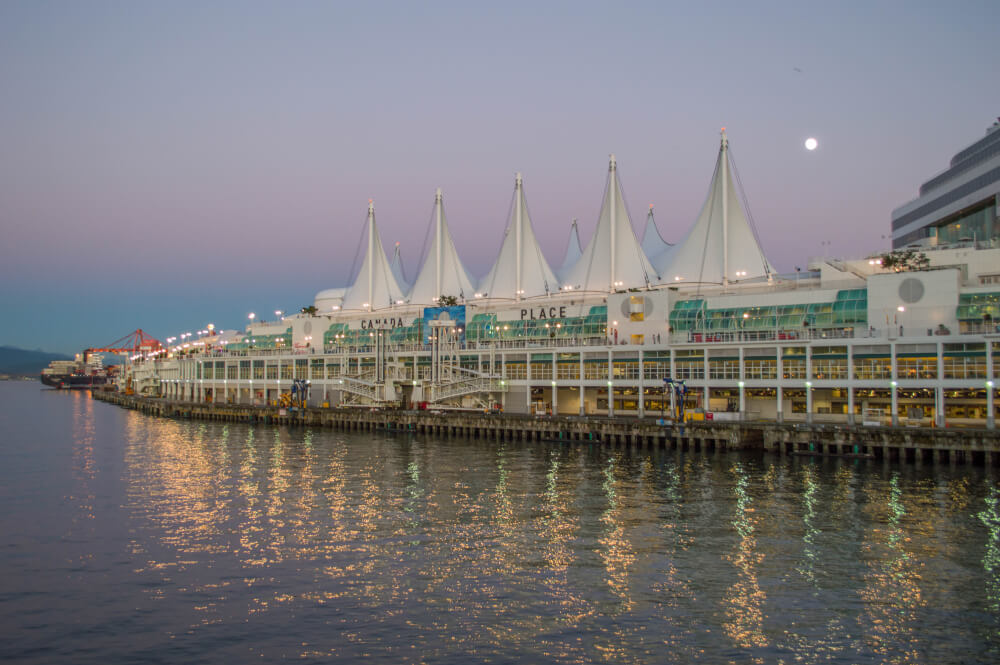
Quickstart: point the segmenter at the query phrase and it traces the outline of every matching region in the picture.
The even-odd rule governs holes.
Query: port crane
[[[148,335],[141,329],[137,329],[131,333],[105,346],[85,349],[83,355],[85,362],[90,354],[104,352],[132,356],[138,354],[145,354],[162,349],[162,343]]]

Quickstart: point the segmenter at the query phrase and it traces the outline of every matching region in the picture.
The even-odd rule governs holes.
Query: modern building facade
[[[1000,198],[1000,120],[987,130],[985,136],[957,153],[952,159],[947,169],[921,185],[918,197],[892,211],[892,245],[894,249],[911,246],[920,247],[980,243],[990,246],[995,245],[1000,237],[1000,226],[997,221]]]

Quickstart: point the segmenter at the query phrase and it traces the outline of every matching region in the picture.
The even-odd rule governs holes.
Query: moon
[[[815,138],[809,137],[811,138],[807,138],[804,144],[806,149],[810,151],[815,150],[818,146],[818,142]]]

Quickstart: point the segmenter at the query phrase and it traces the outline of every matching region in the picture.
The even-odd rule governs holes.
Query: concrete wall
[[[955,269],[892,273],[871,276],[868,283],[868,324],[878,330],[887,330],[891,336],[899,335],[901,325],[905,335],[926,334],[927,329],[934,331],[942,324],[953,333],[958,333],[956,307],[950,303],[957,303],[960,283],[960,273]],[[949,302],[949,306],[941,305]]]
[[[580,402],[580,389],[574,390],[565,387],[557,388],[557,413],[560,415],[578,415]]]
[[[524,386],[517,386],[511,385],[506,393],[504,410],[506,413],[519,414],[528,413],[528,407],[526,401],[526,392],[527,388]]]

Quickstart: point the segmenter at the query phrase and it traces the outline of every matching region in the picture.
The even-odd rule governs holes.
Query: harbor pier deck
[[[315,408],[294,409],[268,406],[187,402],[127,395],[109,391],[92,391],[93,398],[159,417],[296,426],[322,427],[355,432],[394,432],[513,441],[531,441],[547,443],[598,443],[613,447],[660,448],[691,451],[762,450],[778,454],[866,458],[923,463],[966,463],[1000,467],[1000,430],[867,426],[762,422],[696,422],[659,424],[656,419],[548,416],[447,411],[440,412],[384,409],[337,409]]]

